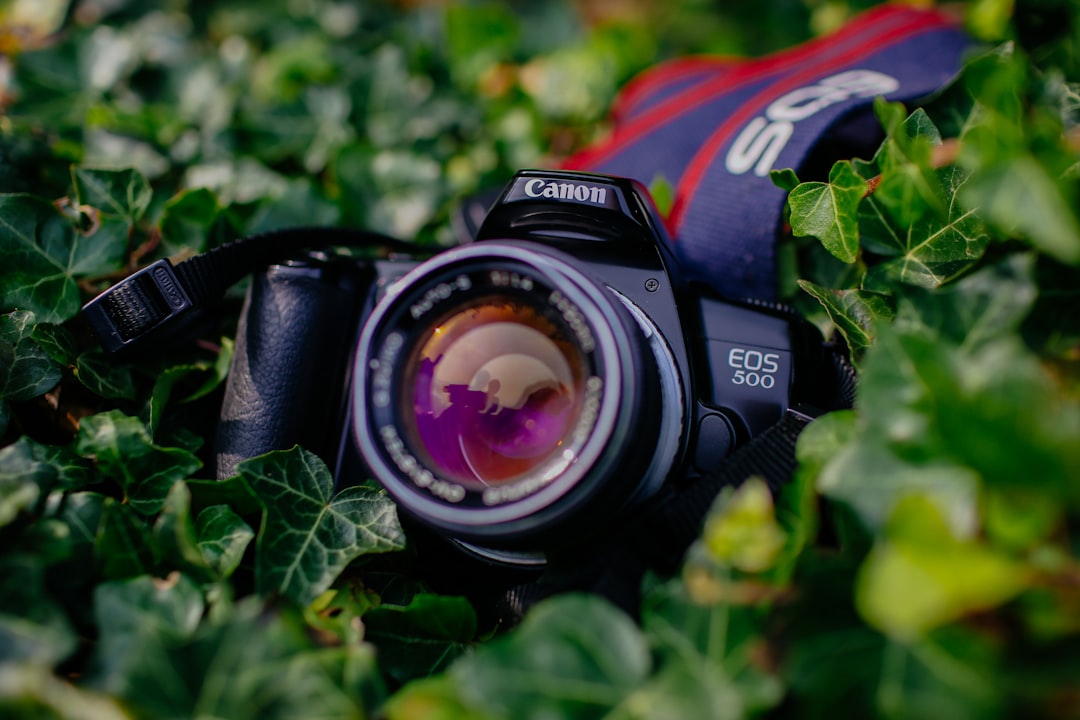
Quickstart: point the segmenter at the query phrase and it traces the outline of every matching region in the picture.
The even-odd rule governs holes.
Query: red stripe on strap
[[[939,11],[919,10],[904,6],[886,5],[864,12],[836,33],[814,39],[796,47],[753,61],[748,61],[717,78],[692,87],[669,98],[630,122],[617,128],[609,140],[572,156],[562,163],[562,168],[585,170],[595,168],[657,126],[737,88],[806,62],[846,51],[853,42],[860,52],[899,29],[908,29],[913,25],[926,29],[956,25],[955,19]],[[862,37],[868,26],[873,34]]]
[[[673,240],[677,241],[687,207],[695,194],[704,175],[714,161],[718,153],[734,132],[775,99],[837,68],[849,65],[889,47],[924,33],[939,30],[943,27],[955,27],[955,21],[928,23],[925,15],[909,17],[908,21],[883,33],[867,37],[857,46],[830,58],[826,61],[813,64],[770,85],[757,95],[743,104],[720,124],[702,145],[688,165],[678,183],[673,206],[666,223]]]

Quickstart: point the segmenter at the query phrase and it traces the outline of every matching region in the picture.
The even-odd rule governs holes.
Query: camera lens
[[[574,259],[546,246],[520,241],[486,241],[444,252],[421,264],[397,281],[364,324],[359,341],[353,383],[353,433],[366,466],[405,511],[427,524],[457,539],[508,548],[534,547],[567,530],[590,525],[660,486],[673,465],[682,434],[682,399],[677,374],[660,333],[613,291],[580,272]]]
[[[579,344],[549,312],[509,293],[479,297],[444,313],[406,359],[398,410],[406,438],[431,472],[473,491],[507,485],[560,462],[566,447],[574,446],[573,432],[584,407],[589,366]]]

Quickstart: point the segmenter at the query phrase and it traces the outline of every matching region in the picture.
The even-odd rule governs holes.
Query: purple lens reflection
[[[500,298],[487,298],[457,311],[442,321],[411,357],[404,385],[407,433],[434,473],[473,489],[508,483],[528,475],[564,453],[580,414],[588,368],[584,354],[561,327],[530,306]]]

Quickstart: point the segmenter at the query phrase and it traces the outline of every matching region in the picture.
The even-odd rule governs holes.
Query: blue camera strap
[[[634,178],[647,186],[661,177],[674,187],[674,203],[665,219],[676,257],[688,279],[705,282],[726,297],[774,299],[777,278],[775,247],[782,225],[786,193],[770,181],[771,169],[803,169],[816,150],[824,152],[829,161],[875,151],[882,134],[870,111],[874,97],[919,103],[953,80],[971,43],[952,16],[939,11],[890,4],[866,12],[835,33],[757,60],[706,58],[679,59],[653,67],[627,85],[613,109],[613,132],[607,140],[570,158],[562,167]]]

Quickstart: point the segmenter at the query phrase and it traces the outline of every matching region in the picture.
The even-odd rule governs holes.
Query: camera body
[[[239,459],[300,443],[324,456],[340,486],[376,479],[411,520],[472,553],[500,563],[526,565],[603,536],[616,523],[720,467],[732,452],[776,423],[789,408],[832,409],[837,392],[832,361],[816,328],[780,306],[721,297],[704,287],[683,282],[662,223],[645,189],[632,180],[581,173],[524,170],[515,176],[486,215],[473,241],[424,259],[405,257],[366,261],[322,255],[271,268],[255,279],[243,314],[217,441],[219,475],[227,476]]]

